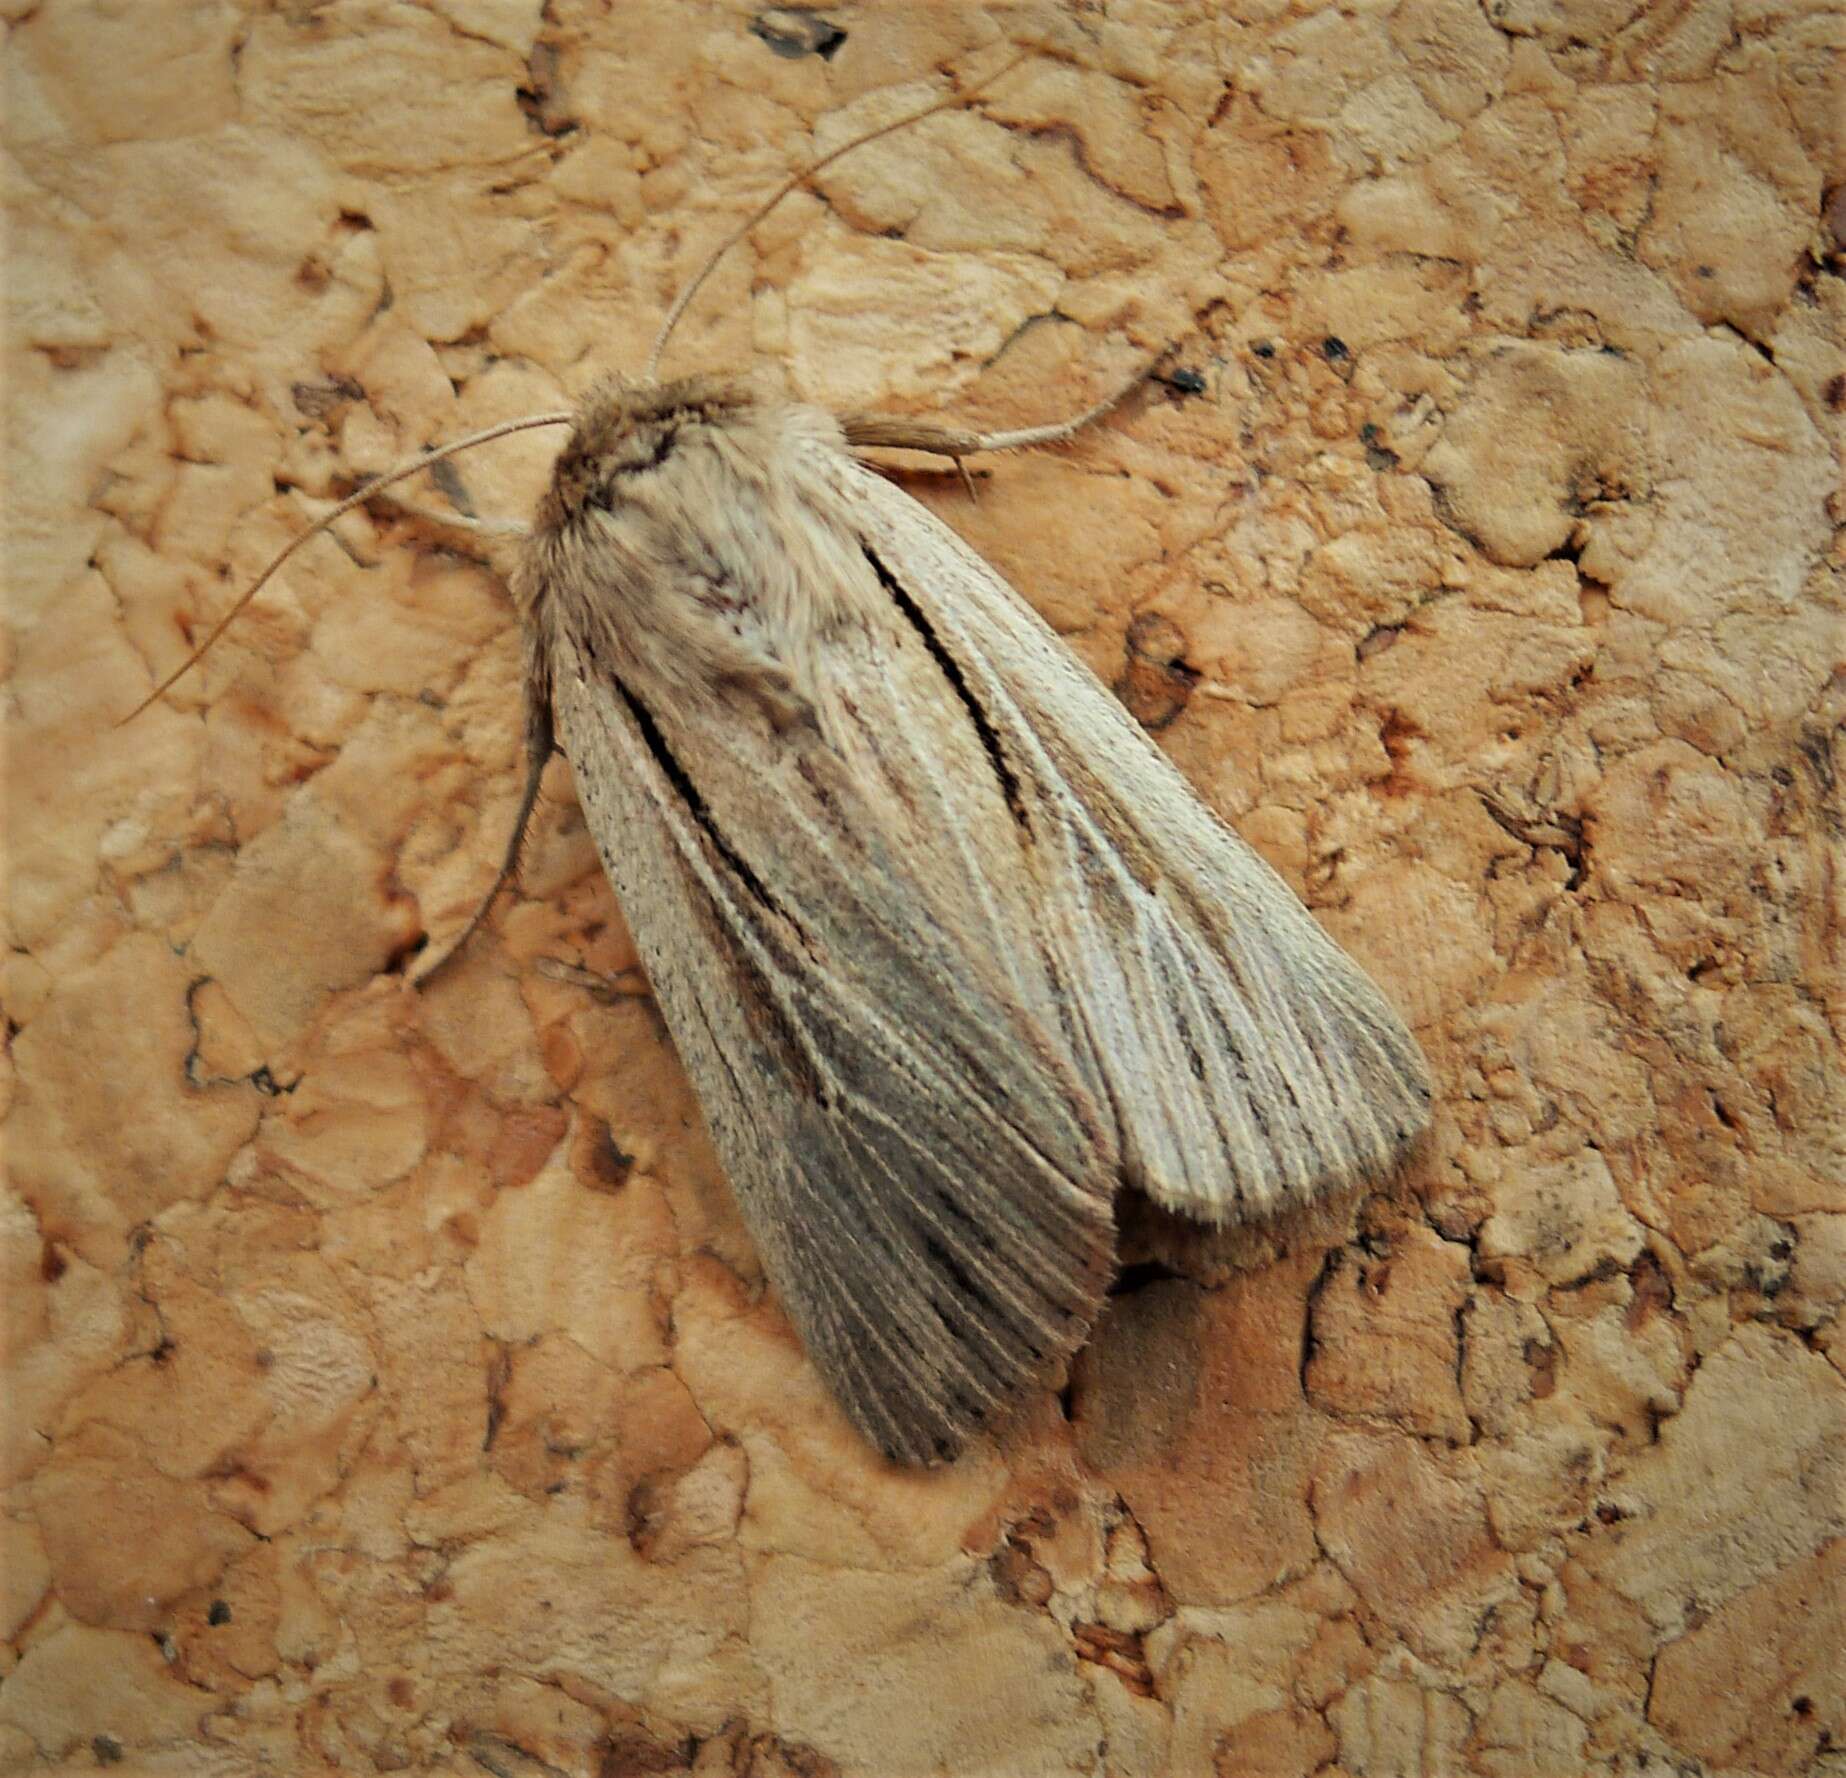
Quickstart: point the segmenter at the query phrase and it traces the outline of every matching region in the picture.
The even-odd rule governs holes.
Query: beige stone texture
[[[1295,0],[765,7],[754,0],[5,0],[6,815],[0,1771],[934,1778],[1839,1773],[1846,1755],[1846,1069],[1842,1069],[1846,664],[1846,25],[1806,0]],[[667,370],[752,366],[806,398],[1017,426],[1083,408],[1167,345],[1204,388],[1152,384],[1079,442],[906,481],[1036,603],[1407,1013],[1438,1082],[1435,1129],[1400,1181],[1307,1225],[1208,1241],[1126,1207],[1121,1284],[1069,1380],[948,1470],[905,1474],[873,1458],[827,1398],[764,1282],[578,813],[567,767],[554,764],[518,890],[427,993],[407,978],[455,935],[493,874],[519,792],[518,630],[495,563],[454,527],[375,501],[312,542],[167,697],[119,728],[277,549],[365,475],[477,425],[567,402],[600,372],[638,371],[673,292],[790,168],[1003,63],[1009,42],[1038,50],[979,103],[877,141],[808,183],[721,264],[670,346]],[[530,433],[464,457],[414,505],[524,517],[559,441]]]

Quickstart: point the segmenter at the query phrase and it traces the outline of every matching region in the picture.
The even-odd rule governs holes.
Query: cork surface
[[[774,8],[613,0],[8,0],[7,1016],[0,1770],[603,1774],[1826,1773],[1846,1757],[1846,1203],[1840,995],[1841,441],[1846,384],[1840,17],[1802,4],[1411,0],[1345,7]],[[640,364],[673,291],[788,167],[1001,65],[1008,41],[1046,46],[979,104],[870,145],[787,202],[712,278],[666,368],[759,366],[813,401],[1021,425],[1084,407],[1173,341],[1172,371],[1081,442],[911,483],[1046,614],[1406,1011],[1438,1079],[1437,1127],[1406,1179],[1309,1231],[1215,1252],[1146,1229],[1071,1384],[948,1471],[907,1475],[872,1459],[824,1396],[763,1282],[577,814],[567,768],[554,766],[520,892],[427,995],[406,974],[457,932],[496,866],[519,789],[517,625],[493,565],[442,528],[378,503],[311,544],[165,701],[116,728],[277,548],[368,471]],[[530,433],[459,460],[446,487],[487,517],[529,513],[558,435]]]

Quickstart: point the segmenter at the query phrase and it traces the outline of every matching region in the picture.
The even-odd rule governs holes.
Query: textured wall
[[[1837,11],[1741,1],[1068,6],[1061,13],[842,4],[831,56],[791,54],[814,21],[654,0],[6,0],[9,135],[8,1147],[1,1765],[111,1762],[177,1772],[1300,1774],[1832,1771],[1846,1743],[1841,1009],[1839,445],[1846,391]],[[1149,1239],[1067,1392],[946,1473],[902,1475],[871,1461],[820,1392],[756,1270],[558,766],[520,895],[427,997],[405,985],[414,945],[452,936],[490,874],[516,799],[516,632],[501,584],[443,534],[376,507],[316,542],[163,705],[112,727],[286,538],[362,472],[639,363],[673,288],[786,166],[1051,32],[1059,42],[981,105],[876,144],[791,201],[718,273],[669,366],[764,364],[812,398],[1021,423],[1081,406],[1171,338],[1206,392],[1153,390],[1079,445],[914,484],[1053,620],[1412,1016],[1439,1078],[1438,1126],[1402,1192],[1361,1203],[1331,1233],[1211,1255]],[[464,458],[454,481],[484,514],[528,510],[556,434]],[[552,956],[616,978],[600,998],[538,966]]]

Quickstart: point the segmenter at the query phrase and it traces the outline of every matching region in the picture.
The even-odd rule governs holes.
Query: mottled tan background
[[[1439,0],[1288,6],[828,7],[843,43],[803,18],[633,0],[8,0],[9,337],[7,1388],[0,1763],[173,1771],[806,1774],[1838,1772],[1846,1755],[1840,871],[1843,112],[1838,9],[1719,0]],[[558,767],[520,897],[426,998],[404,979],[419,940],[451,937],[491,873],[517,794],[515,629],[500,582],[444,534],[378,506],[317,541],[164,705],[113,727],[274,549],[364,471],[639,363],[673,288],[788,165],[999,64],[1008,38],[1051,45],[982,104],[871,146],[786,205],[716,277],[669,365],[762,364],[810,397],[1021,423],[1081,406],[1171,339],[1206,391],[1154,390],[1064,453],[992,463],[975,504],[951,477],[915,484],[1044,610],[1409,1012],[1440,1082],[1435,1136],[1401,1193],[1235,1265],[1136,1265],[1066,1393],[948,1472],[906,1476],[869,1459],[820,1391],[761,1282]],[[451,485],[488,515],[528,510],[556,435],[530,435],[463,460]],[[614,976],[600,998],[539,966],[548,957]]]

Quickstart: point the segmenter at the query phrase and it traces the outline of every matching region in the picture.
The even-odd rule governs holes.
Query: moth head
[[[592,387],[579,406],[568,440],[554,462],[550,487],[538,513],[538,530],[562,528],[581,521],[588,512],[615,510],[624,499],[624,486],[659,470],[672,455],[681,433],[690,426],[731,421],[756,398],[744,383],[720,377],[696,376],[663,383],[617,377],[605,379]]]

